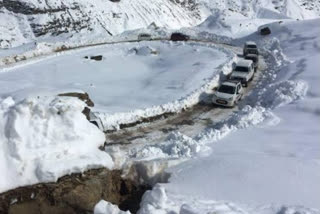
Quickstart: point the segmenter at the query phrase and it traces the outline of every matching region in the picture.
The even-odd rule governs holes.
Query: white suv
[[[224,82],[223,82],[215,92],[212,99],[213,103],[219,105],[230,107],[232,107],[236,105],[239,100],[241,100],[241,99],[243,95],[243,90],[241,82],[237,81],[228,80]]]
[[[252,61],[250,60],[240,60],[236,65],[230,76],[230,79],[233,80],[239,80],[245,86],[247,86],[249,81],[250,82],[253,78],[254,76],[254,65]]]

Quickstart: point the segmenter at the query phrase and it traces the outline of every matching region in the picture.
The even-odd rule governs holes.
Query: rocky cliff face
[[[0,0],[0,48],[17,46],[40,37],[58,36],[64,34],[68,36],[76,34],[99,34],[107,36],[118,34],[126,30],[130,30],[145,27],[149,25],[153,22],[158,26],[173,28],[187,27],[195,25],[201,22],[206,17],[202,17],[197,4],[192,0],[182,2],[174,0],[136,0],[132,1],[128,0],[122,0],[119,2],[114,2],[107,0],[83,0],[79,1],[69,0]]]
[[[132,180],[122,178],[120,171],[110,171],[106,169],[98,169],[94,170],[90,170],[82,174],[73,174],[61,178],[55,183],[48,183],[29,186],[20,188],[3,193],[0,194],[0,213],[17,214],[34,213],[59,214],[84,214],[93,213],[94,206],[102,199],[106,200],[117,205],[123,210],[129,210],[134,214],[139,208],[139,204],[142,196],[145,191],[151,189],[149,185],[144,185]]]

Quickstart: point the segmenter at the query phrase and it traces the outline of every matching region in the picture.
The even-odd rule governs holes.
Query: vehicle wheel
[[[253,80],[254,76],[253,74],[252,77],[248,80],[251,82]]]

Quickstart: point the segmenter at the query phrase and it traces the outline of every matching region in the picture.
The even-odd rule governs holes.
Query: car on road
[[[146,33],[143,33],[138,35],[138,40],[140,41],[144,41],[142,40],[147,41],[148,41],[152,39],[151,35]]]
[[[212,102],[215,104],[224,106],[231,107],[235,106],[242,97],[243,95],[243,89],[242,85],[240,81],[230,80],[226,80],[228,81],[223,82],[215,92],[213,95]]]
[[[236,80],[241,81],[242,84],[246,87],[251,80],[253,79],[254,75],[254,66],[252,61],[250,60],[239,60],[236,65],[231,74],[229,78],[232,80]]]
[[[252,41],[249,41],[244,44],[243,52],[243,56],[246,56],[248,54],[254,54],[259,55],[258,47],[257,47],[256,43]]]
[[[177,33],[172,33],[170,39],[173,41],[187,41],[191,38],[189,36],[182,33],[176,32]]]
[[[245,56],[246,61],[247,60],[251,60],[253,63],[255,73],[256,72],[258,68],[259,62],[259,56],[255,54],[249,54]]]

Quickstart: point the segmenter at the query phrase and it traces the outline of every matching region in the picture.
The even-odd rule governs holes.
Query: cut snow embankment
[[[15,188],[21,186],[33,184],[41,182],[48,182],[55,181],[60,177],[67,174],[84,171],[91,168],[106,167],[110,169],[113,167],[113,162],[110,156],[106,153],[99,150],[98,147],[104,143],[105,139],[104,134],[96,127],[88,121],[82,112],[86,104],[76,98],[58,97],[48,97],[28,98],[16,103],[11,97],[0,100],[0,147],[1,155],[0,168],[3,173],[0,183],[0,192]]]

